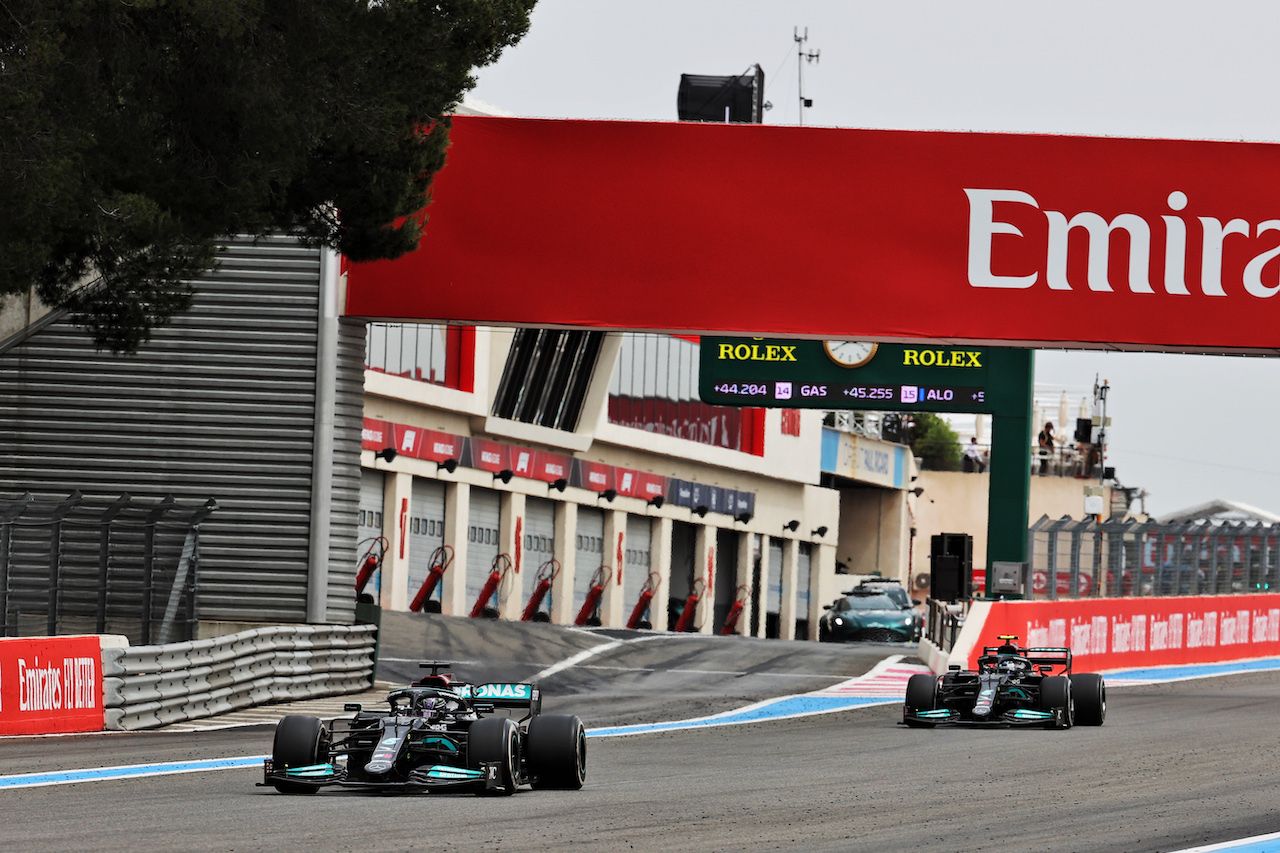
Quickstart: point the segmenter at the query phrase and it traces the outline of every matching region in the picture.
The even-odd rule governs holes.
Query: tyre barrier
[[[257,705],[358,692],[372,687],[377,638],[377,625],[304,625],[272,626],[204,640],[170,644],[102,649],[103,705],[107,730],[138,730],[212,716]]]

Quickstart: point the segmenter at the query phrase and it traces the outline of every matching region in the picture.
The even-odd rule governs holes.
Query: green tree
[[[910,429],[908,442],[914,455],[923,458],[923,467],[930,470],[955,471],[961,469],[961,450],[958,437],[947,422],[936,414],[928,413],[918,413],[913,415],[913,421]]]
[[[215,265],[217,243],[229,235],[286,231],[359,260],[396,257],[417,246],[432,176],[444,163],[450,112],[473,83],[472,69],[492,62],[527,31],[534,0],[79,0],[3,0],[0,17],[0,298],[35,288],[45,303],[69,309],[103,347],[130,352],[191,301],[189,280]]]

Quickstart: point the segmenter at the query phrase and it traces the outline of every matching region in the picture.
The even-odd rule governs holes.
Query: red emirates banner
[[[577,476],[574,485],[597,492],[603,492],[613,487],[614,477],[614,470],[613,466],[603,463],[577,459]]]
[[[478,323],[732,332],[769,335],[1041,345],[1102,344],[1133,348],[1238,351],[1279,347],[1280,284],[1280,147],[1273,144],[1008,134],[896,131],[699,123],[658,123],[455,117],[448,163],[435,180],[429,223],[419,250],[395,261],[350,265],[347,314]]]
[[[1274,595],[1235,595],[1231,596],[1131,598],[992,603],[976,648],[970,652],[968,665],[974,667],[982,646],[997,645],[1001,634],[1019,635],[1019,646],[1069,647],[1074,655],[1073,670],[1083,672],[1147,666],[1215,663],[1280,655],[1280,603]]]
[[[99,638],[93,637],[0,638],[0,735],[102,731],[105,724],[102,700],[101,651]]]

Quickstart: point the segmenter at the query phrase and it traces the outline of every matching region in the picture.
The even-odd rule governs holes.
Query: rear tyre
[[[1040,710],[1047,711],[1063,709],[1061,728],[1070,728],[1074,722],[1074,704],[1071,687],[1071,680],[1065,676],[1047,676],[1041,681],[1040,702]]]
[[[320,764],[328,761],[328,734],[321,720],[312,716],[300,715],[287,715],[277,723],[272,750],[273,764],[277,771]],[[282,781],[272,782],[276,790],[282,793],[314,794],[318,789],[313,786]]]
[[[1105,680],[1101,674],[1093,673],[1081,673],[1070,675],[1071,691],[1075,706],[1075,723],[1079,725],[1100,726],[1105,722],[1106,702]]]
[[[914,675],[909,679],[905,696],[905,706],[912,711],[929,711],[937,709],[937,679],[934,675],[922,673]],[[904,721],[908,727],[927,728],[934,728],[935,724],[914,719],[904,714]]]
[[[513,720],[502,717],[488,717],[476,721],[470,728],[468,736],[467,756],[468,766],[472,769],[480,769],[483,762],[498,762],[499,788],[486,788],[480,793],[507,796],[514,794],[517,786],[519,758],[518,727]]]
[[[525,742],[526,758],[534,789],[545,789],[577,790],[582,788],[585,780],[586,747],[584,726],[576,715],[547,715],[536,716],[529,723]]]

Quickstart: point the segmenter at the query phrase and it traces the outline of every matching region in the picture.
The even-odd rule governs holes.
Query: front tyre
[[[529,723],[525,741],[526,757],[533,789],[547,789],[577,790],[582,788],[585,781],[586,746],[584,725],[576,715],[547,715],[536,716]]]
[[[938,684],[937,677],[931,674],[922,673],[911,676],[908,682],[905,698],[904,721],[908,727],[927,728],[933,728],[936,724],[917,720],[907,714],[908,710],[912,712],[931,711],[937,709],[937,690]]]
[[[1071,688],[1071,680],[1065,676],[1047,676],[1041,681],[1040,702],[1040,710],[1047,711],[1062,710],[1061,728],[1070,728],[1074,723],[1074,701]]]
[[[1070,675],[1071,691],[1075,706],[1075,723],[1079,725],[1100,726],[1105,722],[1106,702],[1105,680],[1101,674],[1093,673],[1081,673]]]
[[[508,796],[515,793],[518,777],[517,770],[519,762],[518,726],[512,719],[501,717],[488,717],[476,721],[470,728],[468,736],[467,755],[468,768],[481,769],[483,762],[498,762],[499,788],[486,788],[482,793]]]
[[[277,772],[324,763],[328,761],[328,734],[320,719],[305,715],[287,715],[277,723],[272,750],[273,764]],[[318,789],[313,786],[275,780],[272,785],[281,793],[313,794]]]

